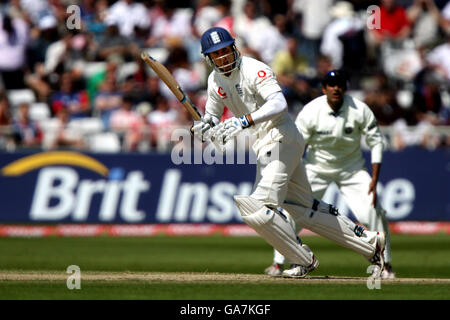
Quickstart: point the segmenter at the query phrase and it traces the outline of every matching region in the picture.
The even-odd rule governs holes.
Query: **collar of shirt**
[[[231,74],[227,76],[226,74],[217,73],[222,79],[230,81],[234,80],[239,72],[240,72],[239,68],[237,68],[232,71],[231,70]]]
[[[336,117],[344,113],[348,107],[347,99],[347,95],[345,93],[344,96],[342,104],[338,110],[336,111],[334,111],[328,103],[327,99],[326,101],[327,111],[328,115],[332,115],[332,116]]]

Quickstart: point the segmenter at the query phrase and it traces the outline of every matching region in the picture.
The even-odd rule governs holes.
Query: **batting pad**
[[[272,246],[282,254],[292,263],[307,266],[311,265],[313,261],[312,254],[303,248],[297,239],[296,234],[292,226],[285,217],[264,205],[261,201],[252,198],[248,196],[235,196],[234,199],[243,219],[244,222],[251,227]]]
[[[341,216],[323,212],[320,210],[315,211],[299,205],[285,203],[281,206],[290,214],[297,224],[337,243],[342,246],[361,254],[369,260],[374,255],[376,248],[376,232],[365,231],[361,237],[358,237],[354,232],[351,225]]]

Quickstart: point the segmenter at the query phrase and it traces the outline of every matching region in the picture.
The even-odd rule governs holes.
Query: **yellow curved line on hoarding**
[[[5,176],[19,176],[32,170],[46,166],[57,164],[69,165],[81,167],[91,170],[105,176],[109,173],[109,169],[101,163],[93,158],[80,153],[63,151],[55,151],[53,152],[48,152],[31,155],[24,158],[22,158],[11,163],[2,168],[1,173]]]

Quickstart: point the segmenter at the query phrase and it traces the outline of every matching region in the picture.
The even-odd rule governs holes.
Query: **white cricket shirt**
[[[252,58],[243,56],[241,59],[240,67],[233,71],[230,76],[221,75],[215,71],[211,73],[208,79],[208,97],[205,108],[206,112],[220,119],[224,110],[225,105],[237,118],[257,110],[265,104],[267,97],[276,92],[281,92],[281,88],[272,69],[267,65],[259,61]],[[250,128],[256,130],[257,133],[266,132],[290,117],[286,112],[276,116],[271,119],[260,123]]]
[[[382,136],[373,113],[365,103],[346,94],[345,93],[343,104],[336,115],[329,105],[328,106],[326,95],[321,96],[313,100],[305,106],[298,115],[296,119],[296,124],[303,135],[305,142],[309,145],[306,156],[306,164],[311,170],[325,174],[335,174],[342,171],[349,172],[360,169],[364,167],[364,161],[361,150],[361,136],[365,135],[367,145],[371,148],[371,159],[372,163],[381,163],[384,145]]]

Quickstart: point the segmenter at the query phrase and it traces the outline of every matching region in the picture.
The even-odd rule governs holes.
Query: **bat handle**
[[[143,51],[141,53],[141,59],[145,61],[145,60],[149,60],[156,61],[153,57],[150,56],[147,52]]]

